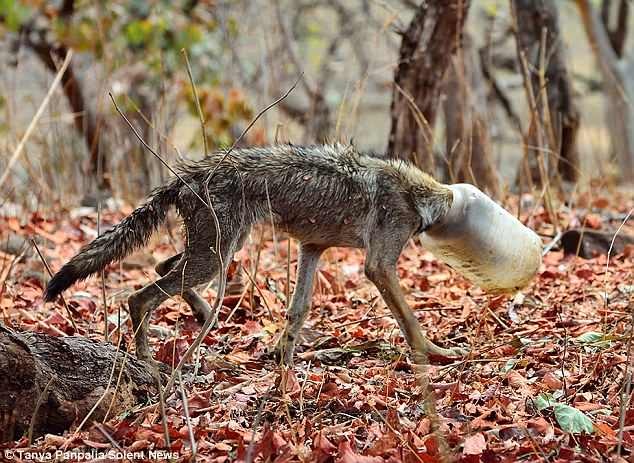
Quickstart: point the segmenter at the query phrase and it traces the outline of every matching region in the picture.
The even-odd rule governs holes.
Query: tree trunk
[[[33,437],[47,433],[61,434],[72,426],[77,426],[105,393],[104,397],[91,416],[91,420],[103,420],[112,402],[109,416],[114,416],[155,395],[157,391],[151,370],[146,364],[122,352],[116,352],[115,346],[77,336],[57,337],[30,332],[16,333],[0,324],[0,404],[0,443],[18,439],[28,432],[33,420]],[[115,357],[117,364],[109,389],[108,385]],[[124,369],[115,394],[113,393],[122,364]]]
[[[62,78],[63,90],[70,107],[74,114],[74,121],[76,129],[82,136],[88,150],[89,156],[86,169],[90,176],[96,179],[97,187],[103,190],[110,190],[110,180],[107,174],[98,179],[99,145],[100,141],[99,130],[96,119],[92,111],[87,107],[82,89],[72,66],[69,67]],[[52,58],[50,49],[33,48],[44,65],[53,73],[57,72],[56,65]],[[64,53],[60,54],[55,52],[55,56],[63,59]],[[106,165],[104,158],[101,162]]]
[[[329,56],[325,56],[320,73],[321,77],[316,83],[302,71],[299,78],[299,85],[304,91],[308,99],[307,107],[294,106],[288,101],[280,102],[280,109],[303,125],[305,129],[303,137],[305,143],[323,143],[327,141],[331,130],[330,109],[325,98],[324,89],[328,74],[328,68]],[[286,24],[287,16],[283,13],[280,1],[274,2],[276,16],[284,49],[296,71],[300,72],[304,67],[301,63],[296,45],[298,40]],[[329,48],[334,52],[338,46],[338,37]],[[275,82],[274,87],[279,87]],[[282,93],[279,89],[276,93]]]
[[[428,0],[422,1],[407,29],[403,32],[398,65],[395,72],[391,109],[391,127],[387,149],[390,156],[412,161],[420,167],[434,173],[435,167],[433,148],[433,129],[441,90],[445,74],[451,63],[451,56],[460,45],[463,27],[469,8],[469,0]]]
[[[525,86],[531,87],[535,106],[531,108],[531,121],[528,132],[528,155],[533,180],[539,183],[542,177],[538,174],[537,161],[541,152],[546,160],[547,174],[551,178],[558,173],[566,181],[577,182],[579,172],[579,158],[577,146],[577,135],[580,122],[580,113],[574,102],[572,85],[566,68],[563,45],[558,22],[558,11],[554,0],[510,0],[517,24],[517,48],[520,61],[525,58],[528,69],[523,73]]]
[[[85,169],[90,178],[94,179],[96,185],[101,191],[111,191],[110,178],[106,169],[108,165],[106,157],[102,153],[101,160],[103,172],[99,170],[100,136],[99,125],[93,111],[87,103],[80,83],[71,63],[62,77],[62,88],[69,105],[74,115],[74,123],[77,131],[81,134],[89,154]],[[24,39],[27,46],[32,49],[35,54],[48,70],[54,74],[57,73],[57,64],[63,60],[69,50],[64,45],[48,43],[46,31],[37,29],[31,23],[23,26],[20,34]]]
[[[619,53],[622,53],[622,43],[619,50],[615,50],[605,25],[601,23],[599,16],[588,0],[575,0],[580,12],[587,35],[602,74],[606,97],[607,124],[613,149],[619,164],[620,177],[625,181],[634,181],[634,105],[631,101],[634,97],[634,55],[620,60]],[[623,14],[627,16],[627,9]]]
[[[622,58],[629,28],[629,22],[630,0],[619,0],[619,6],[616,17],[616,23],[613,27],[611,24],[612,8],[612,0],[603,0],[601,6],[601,20],[606,31],[611,47],[619,58]]]
[[[448,179],[452,182],[469,182],[487,191],[492,197],[499,197],[499,181],[491,156],[491,146],[488,123],[486,90],[476,49],[469,35],[465,34],[462,51],[453,58],[447,77],[445,89],[444,110],[446,133],[446,151],[448,159]]]

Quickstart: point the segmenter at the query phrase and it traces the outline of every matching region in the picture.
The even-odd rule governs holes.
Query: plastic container
[[[542,258],[542,242],[537,234],[525,226],[511,214],[474,186],[469,184],[448,185],[454,194],[452,206],[449,212],[437,223],[421,234],[421,244],[441,260],[462,274],[475,284],[492,293],[513,293],[527,285],[538,271]]]

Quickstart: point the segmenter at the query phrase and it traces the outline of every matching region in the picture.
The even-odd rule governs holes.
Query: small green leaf
[[[507,373],[514,368],[518,361],[517,359],[513,359],[514,358],[507,360],[507,361],[502,369],[503,373]]]
[[[22,2],[14,0],[0,0],[0,25],[5,25],[10,31],[17,31],[23,23],[27,21],[31,15],[32,11],[30,7]]]
[[[565,404],[558,403],[554,405],[554,413],[558,423],[563,431],[571,433],[580,433],[584,432],[590,434],[594,431],[594,426],[592,420],[585,414],[581,411],[575,408]]]
[[[576,338],[577,342],[584,344],[589,344],[599,342],[603,340],[604,338],[604,333],[590,331],[582,334]]]
[[[557,405],[557,402],[553,396],[549,393],[540,393],[533,401],[536,408],[540,411],[552,406]]]
[[[203,33],[201,28],[194,24],[190,24],[179,32],[178,35],[177,48],[183,48],[188,49],[200,42],[203,38]]]
[[[125,34],[126,38],[130,45],[134,46],[138,46],[142,45],[147,42],[150,38],[152,31],[152,25],[150,21],[146,20],[137,20],[131,22],[126,25],[125,30]]]
[[[611,341],[617,339],[614,335],[606,334],[598,332],[586,332],[575,338],[575,342],[576,342],[582,345],[587,349],[589,348],[594,349],[601,349],[605,348],[610,347]]]

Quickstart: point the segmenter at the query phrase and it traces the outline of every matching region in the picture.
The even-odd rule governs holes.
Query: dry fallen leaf
[[[482,453],[486,448],[486,439],[482,433],[476,433],[466,438],[463,444],[463,455],[478,455]]]
[[[381,463],[384,461],[383,458],[375,456],[364,456],[360,454],[353,450],[349,442],[344,439],[339,443],[338,450],[338,456],[336,460],[337,463]]]
[[[247,268],[257,284],[255,288],[248,279],[239,294],[225,297],[217,326],[212,328],[201,349],[202,365],[195,380],[190,369],[182,375],[197,445],[199,462],[245,461],[250,447],[254,461],[380,462],[439,462],[439,445],[423,410],[407,344],[375,287],[363,276],[364,256],[359,250],[333,248],[322,258],[305,330],[298,341],[295,369],[284,371],[268,353],[287,321],[287,240],[279,237],[276,248],[270,229],[265,229],[262,243],[258,229],[231,266],[236,279]],[[487,295],[430,254],[413,245],[407,246],[397,265],[401,284],[423,330],[441,346],[468,345],[472,352],[468,359],[436,359],[428,368],[441,430],[454,456],[464,461],[522,461],[537,448],[547,456],[598,461],[614,453],[620,413],[620,392],[628,357],[630,283],[634,268],[630,253],[612,255],[606,270],[607,258],[573,259],[556,250],[547,253],[538,277],[513,298]],[[32,272],[42,272],[41,262],[30,259],[18,262],[10,269],[0,255],[0,315],[7,326],[47,332],[60,337],[72,331],[62,302],[41,304],[42,287]],[[0,216],[0,231],[16,229],[12,233],[39,230],[60,244],[43,249],[52,268],[57,269],[95,234],[96,216],[47,221],[40,216],[25,217],[26,224]],[[177,360],[201,328],[178,296],[165,302],[152,314],[150,343],[157,358],[169,362]],[[123,450],[145,450],[166,444],[159,412],[142,404],[102,425]],[[122,347],[132,345],[125,295],[149,283],[154,272],[149,260],[132,268],[113,265],[104,274],[111,330],[116,328],[121,308]],[[81,333],[102,340],[103,312],[100,278],[89,278],[64,294]],[[546,393],[593,418],[593,432],[572,438],[562,429],[552,405],[537,411],[534,399]],[[191,447],[179,390],[166,396],[166,419],[173,446],[180,454],[178,461],[190,461]],[[90,427],[67,444],[69,449],[111,444]],[[160,233],[143,252],[160,260],[171,257],[175,247]],[[548,213],[539,204],[530,223],[541,233],[555,235]],[[634,411],[627,410],[622,452],[634,452]],[[36,439],[32,449],[56,449],[67,443],[69,435]],[[568,209],[559,211],[562,227],[572,223],[586,213]],[[291,289],[297,273],[297,246],[291,242]],[[124,211],[104,212],[102,223],[113,224],[122,218]],[[200,294],[212,305],[216,294],[213,286]],[[27,447],[24,439],[6,444],[8,448]],[[633,226],[625,223],[621,233],[634,234]],[[562,370],[566,379],[566,399],[559,395],[563,390]],[[600,342],[584,342],[596,332]]]

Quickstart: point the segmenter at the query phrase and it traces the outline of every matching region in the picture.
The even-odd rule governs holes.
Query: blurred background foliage
[[[390,136],[394,83],[403,35],[422,7],[420,0],[121,0],[0,0],[0,163],[0,170],[16,145],[69,49],[75,54],[68,72],[12,175],[12,182],[1,187],[4,200],[35,208],[42,204],[93,204],[97,191],[135,202],[170,174],[145,152],[114,110],[108,96],[109,91],[144,138],[171,163],[204,155],[199,116],[184,57],[189,57],[210,150],[230,146],[259,110],[274,101],[300,77],[296,90],[252,127],[243,143],[249,145],[285,141],[300,143],[354,140],[358,147],[384,153]],[[486,148],[499,183],[493,190],[502,193],[517,188],[519,167],[531,123],[522,70],[518,60],[511,0],[471,0],[464,31],[473,45],[475,64],[484,71],[484,85],[465,94],[482,94],[463,111],[480,109],[481,124],[486,123]],[[620,177],[606,117],[605,86],[578,8],[582,1],[557,1],[564,61],[572,80],[573,96],[581,115],[578,142],[581,175],[579,186],[590,185],[597,176],[607,182]],[[433,125],[433,154],[440,168],[432,172],[449,181],[453,172],[442,167],[454,147],[448,113],[452,92],[439,85],[438,120]],[[588,3],[599,13],[611,4],[610,13],[618,23],[619,1],[593,0]],[[624,50],[632,50],[629,35]],[[500,96],[505,96],[509,107],[501,103]],[[443,2],[423,2],[442,7]],[[632,19],[628,13],[626,20],[629,29]]]
[[[234,38],[239,32],[237,18],[227,17],[220,31],[214,1],[135,0],[131,1],[86,1],[0,0],[0,39],[10,46],[11,53],[3,58],[14,67],[12,73],[40,71],[30,61],[30,52],[54,58],[54,66],[59,66],[66,52],[71,49],[76,53],[74,77],[77,81],[82,107],[70,108],[76,112],[82,111],[87,119],[99,119],[99,150],[121,151],[112,146],[125,139],[123,150],[104,162],[119,164],[116,157],[133,158],[137,162],[122,166],[128,173],[137,169],[145,173],[128,183],[139,183],[138,187],[127,188],[123,193],[135,196],[145,194],[151,186],[161,180],[151,173],[156,167],[145,161],[135,142],[118,127],[116,137],[107,136],[107,128],[112,124],[118,125],[104,97],[110,89],[121,100],[120,105],[138,125],[145,126],[144,135],[151,137],[152,126],[167,136],[184,110],[194,117],[198,116],[184,62],[184,50],[193,64],[192,69],[207,126],[208,144],[213,148],[230,145],[235,137],[235,127],[248,122],[254,114],[243,89],[226,84],[222,71],[223,42]],[[73,146],[82,152],[73,164],[81,166],[73,174],[90,173],[92,168],[86,165],[86,148],[89,152],[92,140],[87,140],[85,149]],[[202,144],[200,137],[192,137],[189,144],[180,147],[201,152]],[[163,110],[162,131],[157,125],[157,103],[173,107]],[[90,179],[82,175],[76,191],[94,188]],[[9,114],[5,111],[2,128],[9,129],[6,119],[20,118],[21,114]],[[67,157],[63,155],[52,163],[62,169]],[[109,179],[102,187],[109,190],[113,182]],[[1,94],[0,105],[5,106],[6,96]],[[11,109],[21,112],[18,105]],[[2,77],[8,77],[8,68]],[[21,66],[22,58],[28,62]],[[107,168],[106,175],[113,175]]]

